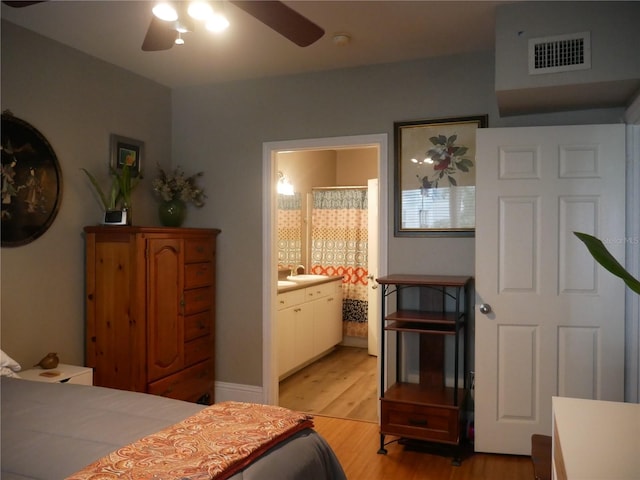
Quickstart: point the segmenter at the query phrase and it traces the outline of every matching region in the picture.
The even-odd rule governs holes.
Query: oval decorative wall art
[[[6,111],[2,113],[1,136],[1,177],[2,181],[1,214],[1,247],[13,247],[28,244],[42,235],[52,225],[60,206],[62,190],[62,173],[56,155],[46,138],[30,124]]]

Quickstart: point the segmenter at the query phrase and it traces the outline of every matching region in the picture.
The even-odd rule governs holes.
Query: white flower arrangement
[[[164,201],[170,201],[175,199],[179,199],[186,203],[191,203],[198,207],[204,206],[204,199],[207,197],[203,190],[196,185],[197,178],[203,176],[204,172],[199,172],[186,178],[184,171],[179,165],[171,173],[166,173],[162,168],[158,166],[159,173],[152,183],[154,193]]]

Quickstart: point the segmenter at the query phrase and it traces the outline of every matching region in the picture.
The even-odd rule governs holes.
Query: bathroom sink
[[[283,280],[278,280],[278,288],[288,287],[297,285],[296,282]]]
[[[300,275],[288,276],[286,280],[290,280],[294,282],[298,282],[313,281],[320,280],[328,278],[329,277],[325,275],[309,274],[298,274]]]

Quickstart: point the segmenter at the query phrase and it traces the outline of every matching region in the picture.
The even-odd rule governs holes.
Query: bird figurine
[[[57,367],[59,362],[59,357],[58,359],[57,353],[49,353],[44,357],[36,364],[33,366],[39,366],[43,369],[52,369]]]

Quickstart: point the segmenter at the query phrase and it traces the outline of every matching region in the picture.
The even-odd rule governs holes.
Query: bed
[[[253,411],[260,407],[279,408],[232,402],[225,402],[209,407],[147,394],[83,385],[35,382],[3,376],[0,380],[1,410],[1,463],[3,480],[86,478],[104,479],[115,478],[142,480],[198,480],[208,478],[229,478],[233,480],[280,479],[333,480],[346,478],[334,453],[322,437],[312,429],[308,419],[299,427],[264,446],[215,477],[203,472],[177,476],[160,474],[150,468],[147,473],[110,475],[106,474],[81,476],[77,473],[117,453],[125,454],[141,442],[152,438],[160,432],[175,433],[171,429],[199,416],[212,415],[209,409],[222,408],[239,417],[238,411]],[[180,448],[182,456],[192,447],[183,443]],[[129,460],[125,459],[120,464],[130,464]]]

